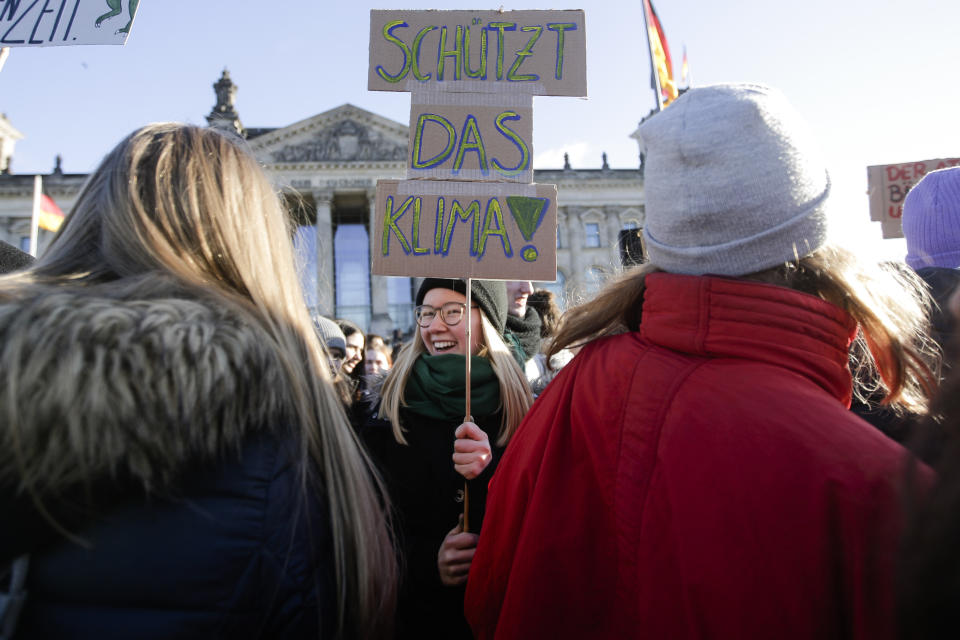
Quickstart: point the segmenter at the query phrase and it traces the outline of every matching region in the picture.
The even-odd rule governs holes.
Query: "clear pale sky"
[[[369,8],[497,9],[472,2],[362,1],[142,0],[126,47],[92,46],[13,49],[0,75],[0,109],[25,136],[17,145],[12,168],[16,173],[50,172],[59,152],[65,172],[88,172],[122,136],[148,121],[173,120],[203,124],[216,99],[211,86],[226,66],[239,88],[236,106],[246,127],[284,126],[348,102],[406,124],[409,114],[410,94],[367,92]],[[655,0],[654,5],[664,26],[677,74],[686,44],[693,86],[730,81],[764,82],[781,89],[816,130],[829,163],[837,212],[831,228],[838,238],[879,257],[903,258],[903,241],[882,241],[879,224],[870,223],[866,194],[866,166],[960,155],[960,99],[958,31],[960,3],[953,0],[808,0],[802,3],[779,0]],[[575,168],[599,168],[604,150],[613,169],[638,166],[638,146],[629,136],[654,105],[640,0],[582,3],[504,2],[503,9],[583,8],[586,14],[588,99],[537,97],[534,103],[534,147],[536,168],[560,168],[565,150]]]

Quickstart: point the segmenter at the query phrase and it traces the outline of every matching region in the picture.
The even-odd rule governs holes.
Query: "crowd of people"
[[[175,124],[143,126],[119,143],[92,174],[48,250],[35,260],[4,244],[0,250],[0,413],[0,638],[11,638],[947,638],[960,628],[960,376],[956,332],[960,306],[960,167],[932,172],[912,188],[904,204],[905,265],[875,265],[830,241],[831,182],[810,131],[779,91],[760,85],[732,84],[693,88],[640,127],[645,160],[645,263],[627,269],[590,300],[561,313],[552,293],[524,281],[424,278],[418,285],[411,335],[374,336],[350,320],[311,315],[303,303],[284,205],[242,140],[214,129]],[[896,438],[861,418],[876,411],[897,422]]]

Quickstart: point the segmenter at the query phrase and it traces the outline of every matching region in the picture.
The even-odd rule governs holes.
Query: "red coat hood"
[[[852,381],[848,363],[849,348],[857,333],[857,323],[847,312],[819,298],[779,286],[725,277],[706,277],[656,273],[647,276],[640,331],[642,337],[656,344],[677,352],[714,357],[740,357],[783,367],[809,378],[848,407],[851,401]]]

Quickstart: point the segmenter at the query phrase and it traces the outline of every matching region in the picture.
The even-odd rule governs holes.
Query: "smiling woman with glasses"
[[[412,342],[402,351],[383,384],[377,415],[361,432],[391,492],[406,567],[397,615],[397,637],[472,637],[463,616],[464,587],[483,517],[487,484],[506,445],[533,401],[523,373],[502,337],[507,317],[507,290],[502,282],[471,280],[472,307],[468,322],[464,280],[426,279],[418,291],[415,316],[418,327]],[[471,354],[471,421],[465,422],[465,355]],[[469,532],[464,532],[457,522],[463,511],[464,478],[469,488]],[[468,323],[472,329],[467,340]]]

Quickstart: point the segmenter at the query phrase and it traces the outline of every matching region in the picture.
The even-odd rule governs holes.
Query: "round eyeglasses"
[[[443,304],[439,309],[429,305],[423,305],[417,306],[414,310],[416,322],[420,327],[425,328],[429,327],[439,312],[440,317],[444,324],[450,327],[457,325],[462,320],[466,307],[466,303],[455,302],[451,301]],[[471,308],[479,308],[475,306]]]

